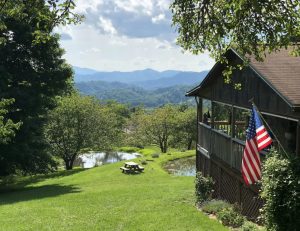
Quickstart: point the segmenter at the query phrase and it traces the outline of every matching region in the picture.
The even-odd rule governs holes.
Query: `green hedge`
[[[261,196],[265,202],[262,212],[262,217],[264,220],[267,230],[286,231],[293,231],[300,230],[300,163],[299,158],[290,159],[284,158],[276,151],[272,150],[268,155],[262,170],[262,181]]]

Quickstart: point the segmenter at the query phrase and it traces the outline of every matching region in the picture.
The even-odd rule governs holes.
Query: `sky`
[[[101,71],[127,71],[140,70],[150,68],[160,71],[169,70],[198,71],[209,70],[215,62],[210,58],[208,53],[197,55],[193,55],[182,50],[176,43],[177,32],[171,25],[171,12],[169,8],[171,0],[77,0],[76,12],[85,15],[84,21],[78,25],[69,25],[55,29],[57,33],[61,34],[61,45],[66,51],[64,57],[71,65],[80,67],[89,68]]]

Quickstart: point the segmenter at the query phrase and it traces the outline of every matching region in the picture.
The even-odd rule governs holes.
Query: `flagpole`
[[[248,101],[252,103],[253,107],[255,107],[255,108],[258,113],[260,117],[264,122],[272,133],[274,137],[277,141],[279,145],[285,154],[287,158],[288,157],[289,159],[289,156],[281,143],[271,128],[260,112],[254,102],[254,99],[252,98]]]

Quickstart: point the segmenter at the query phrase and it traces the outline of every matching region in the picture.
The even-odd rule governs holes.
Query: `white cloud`
[[[135,13],[142,13],[148,15],[152,15],[153,7],[153,1],[147,0],[116,0],[115,3],[117,7],[128,12]]]
[[[79,13],[87,13],[88,10],[95,12],[97,11],[98,7],[99,6],[104,3],[103,2],[102,0],[77,0],[76,2],[76,6],[75,11]]]
[[[101,15],[99,18],[99,22],[97,23],[99,27],[103,30],[104,33],[110,34],[112,35],[117,34],[117,31],[113,25],[111,21],[111,20],[103,18]]]
[[[62,40],[61,43],[66,51],[65,57],[69,63],[75,66],[85,67],[105,71],[129,71],[150,68],[162,71],[170,69],[196,71],[208,70],[213,64],[212,59],[206,54],[196,56],[189,53],[182,53],[181,48],[174,46],[167,41],[162,41],[156,38],[133,38],[117,35],[99,34],[96,30],[83,24],[84,25],[75,26],[71,28],[72,40]]]
[[[176,36],[173,28],[171,28],[171,14],[169,7],[171,0],[78,0],[76,11],[85,14],[85,20],[82,24],[56,28],[56,32],[60,34],[68,34],[73,40],[61,40],[61,45],[66,51],[65,57],[69,63],[75,66],[85,67],[105,71],[127,71],[150,68],[162,71],[168,69],[197,71],[208,70],[214,63],[207,53],[196,56],[189,53],[182,53],[180,48],[174,43]]]
[[[155,23],[159,23],[161,21],[165,20],[165,15],[164,14],[160,14],[156,16],[151,18],[152,22]]]

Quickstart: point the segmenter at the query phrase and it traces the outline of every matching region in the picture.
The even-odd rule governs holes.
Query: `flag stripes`
[[[246,132],[246,142],[243,156],[242,161],[242,175],[246,184],[249,185],[255,183],[261,179],[261,163],[259,153],[260,151],[268,146],[273,142],[261,121],[255,109],[253,107],[249,123],[249,126]]]

